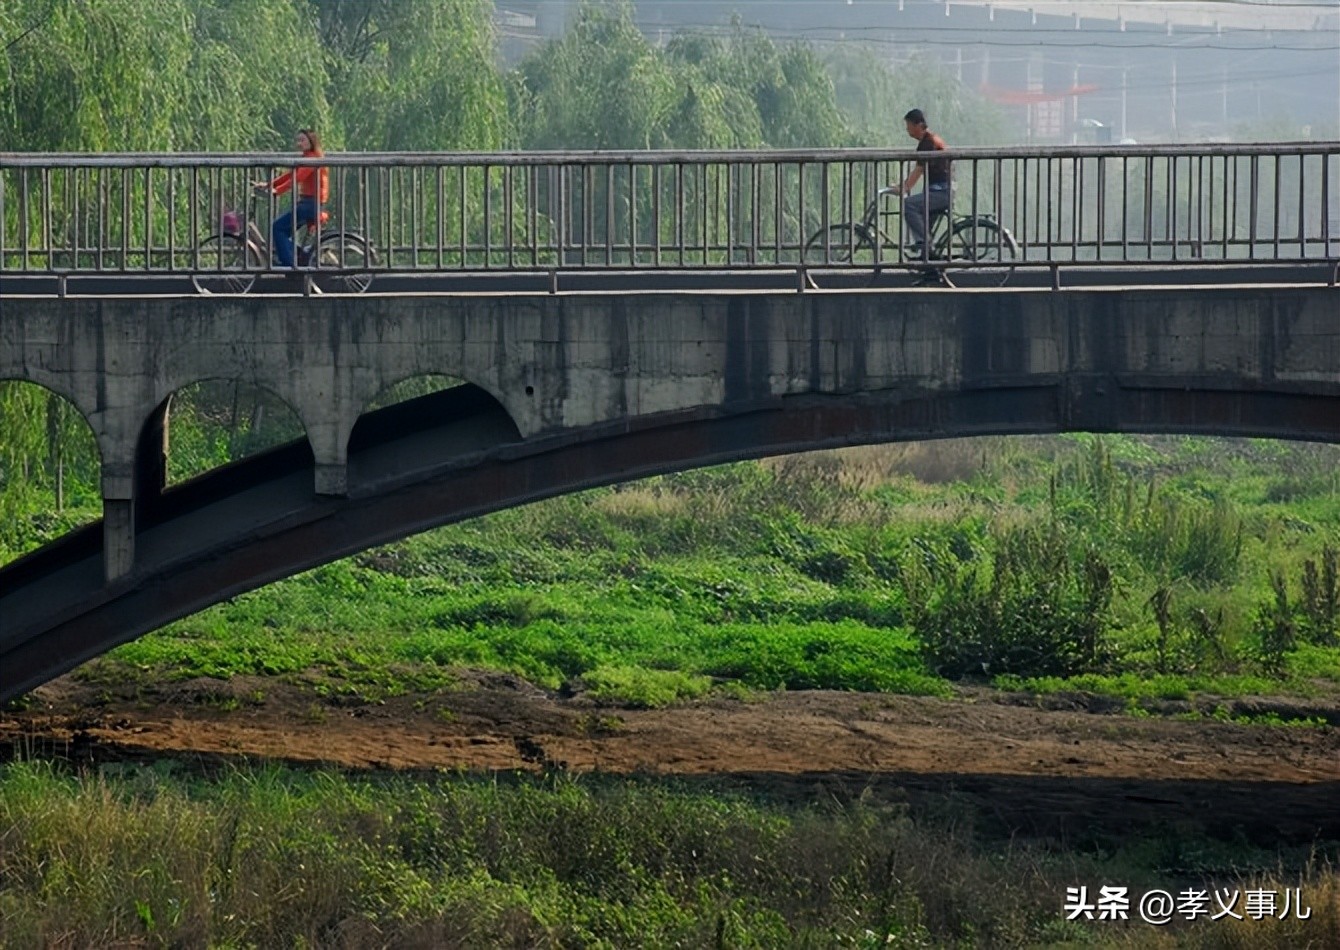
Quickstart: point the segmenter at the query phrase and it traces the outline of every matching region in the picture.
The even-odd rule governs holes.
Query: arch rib
[[[310,567],[434,527],[559,494],[691,467],[810,449],[955,436],[1111,430],[1264,436],[1340,441],[1340,404],[1335,393],[1108,391],[1106,379],[1075,395],[1075,381],[1052,380],[1046,383],[988,390],[791,397],[745,413],[703,409],[569,431],[524,443],[503,409],[476,387],[465,386],[381,410],[376,423],[350,449],[359,477],[346,498],[313,497],[310,492],[311,451],[296,443],[250,459],[167,493],[145,540],[145,567],[111,585],[99,585],[86,562],[99,553],[83,532],[0,570],[0,616],[15,618],[0,630],[0,700],[11,698],[106,650],[214,603]],[[1114,403],[1100,427],[1089,413],[1074,414],[1069,407],[1111,397]],[[54,584],[70,591],[57,613],[43,612]],[[405,469],[406,452],[418,452],[421,464]],[[222,522],[229,526],[222,535],[207,529]],[[424,418],[443,421],[424,427],[414,422]]]

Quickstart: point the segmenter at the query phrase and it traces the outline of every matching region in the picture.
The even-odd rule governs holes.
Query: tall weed
[[[1111,567],[1097,551],[1090,549],[1073,552],[1061,525],[1056,522],[1011,528],[994,537],[994,552],[966,559],[948,550],[927,546],[907,559],[902,577],[912,625],[921,640],[931,669],[948,677],[1014,674],[1025,676],[1070,675],[1101,667],[1109,657],[1105,636],[1113,588]]]

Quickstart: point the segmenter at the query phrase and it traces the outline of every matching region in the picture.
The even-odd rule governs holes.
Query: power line
[[[1335,10],[1335,4],[1326,0],[1307,2],[1303,0],[1286,0],[1280,3],[1269,0],[1181,0],[1180,6],[1212,6],[1216,5],[1254,7],[1265,10],[1298,8],[1302,9]],[[1003,6],[997,8],[1003,11],[1022,11],[1030,7],[1040,7],[1053,6],[1065,8],[1073,7],[1075,0],[1027,0],[1027,4]],[[1085,0],[1091,5],[1105,5],[1130,9],[1155,10],[1160,5],[1154,2],[1142,3],[1137,0]],[[985,1],[955,0],[949,4],[936,0],[933,6],[984,7],[992,5]],[[729,7],[756,5],[776,6],[779,0],[730,0]],[[931,0],[909,0],[911,5],[926,7],[933,5]],[[841,0],[829,0],[829,5],[834,6],[844,5]],[[809,0],[810,5],[818,5],[822,0]],[[859,0],[864,6],[871,0]]]
[[[0,48],[0,53],[6,54],[15,46],[30,35],[38,30],[49,21],[54,11],[54,7],[48,6],[46,12],[40,19],[36,20],[20,34],[5,44],[3,48]]]
[[[918,34],[925,32],[977,33],[972,39],[923,38],[919,35],[913,40],[881,36],[862,36],[860,42],[870,45],[895,46],[986,46],[1004,48],[1043,48],[1066,49],[1101,48],[1105,49],[1182,51],[1187,50],[1219,50],[1225,52],[1279,51],[1324,53],[1340,50],[1340,36],[1335,45],[1290,45],[1275,43],[1256,45],[1187,43],[1188,38],[1211,40],[1219,37],[1209,34],[1182,37],[1179,43],[1104,43],[1086,39],[1076,42],[1056,43],[1038,42],[1035,38],[1041,33],[1075,36],[1077,40],[1085,35],[1081,32],[1064,30],[1037,30],[1006,28],[993,28],[987,32],[976,28],[919,27],[903,29],[904,34]],[[757,24],[748,24],[770,37],[817,42],[842,42],[854,33],[891,33],[893,29],[881,27],[855,27],[848,29],[831,27],[765,28]],[[726,25],[697,23],[681,23],[665,27],[673,30],[676,36],[693,36],[721,37],[733,35],[734,28]],[[1014,33],[1026,38],[1017,41],[998,42],[987,38],[1001,33]]]

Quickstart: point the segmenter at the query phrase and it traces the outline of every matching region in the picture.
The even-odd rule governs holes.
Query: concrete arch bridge
[[[9,699],[106,650],[210,604],[324,562],[428,528],[555,494],[694,466],[824,447],[965,435],[1078,431],[1167,432],[1340,441],[1340,297],[1332,286],[1312,285],[944,292],[718,292],[317,297],[5,298],[0,304],[0,379],[34,382],[68,399],[91,425],[101,456],[104,518],[0,569],[0,699]],[[271,391],[291,406],[306,437],[167,490],[163,440],[165,406],[174,392],[211,378],[237,380]],[[366,409],[386,387],[423,374],[446,374],[467,384],[376,411]]]

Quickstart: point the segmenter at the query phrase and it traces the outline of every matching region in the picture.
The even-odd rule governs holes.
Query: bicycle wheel
[[[322,236],[319,243],[318,270],[339,270],[338,274],[318,275],[322,287],[345,293],[358,294],[366,292],[373,280],[371,269],[376,263],[375,253],[362,236],[351,232],[330,232]]]
[[[862,286],[872,280],[875,273],[875,244],[871,233],[865,226],[845,223],[818,230],[807,240],[802,259],[807,266],[809,279],[818,288],[818,283],[815,279],[815,269],[823,270],[827,265],[834,268],[820,274],[825,284],[831,286]],[[872,273],[842,273],[852,267],[871,267]]]
[[[997,287],[1006,284],[1013,270],[1018,253],[1018,245],[1009,231],[988,218],[973,217],[956,221],[947,237],[936,249],[937,256],[950,262],[951,266],[948,277],[956,287]]]
[[[192,281],[199,294],[245,294],[251,291],[262,263],[254,247],[243,236],[228,234],[215,234],[205,239],[198,244],[197,264],[201,271],[192,274]]]

